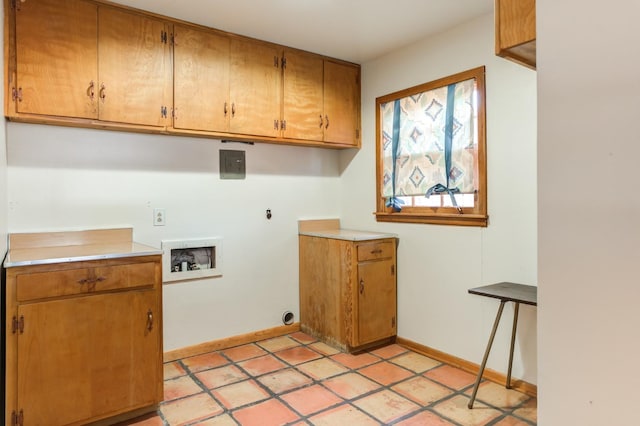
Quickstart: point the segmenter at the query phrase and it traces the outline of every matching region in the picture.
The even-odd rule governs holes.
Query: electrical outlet
[[[155,208],[153,211],[153,225],[156,226],[165,226],[166,222],[166,216],[165,209],[163,208]]]

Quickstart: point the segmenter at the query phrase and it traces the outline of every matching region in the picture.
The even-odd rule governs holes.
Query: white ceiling
[[[363,63],[396,49],[474,18],[493,11],[493,0],[114,0],[118,3],[218,29],[358,63]]]

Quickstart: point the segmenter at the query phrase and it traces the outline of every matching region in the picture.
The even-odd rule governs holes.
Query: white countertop
[[[152,255],[161,255],[162,251],[156,248],[133,242],[117,242],[116,243],[85,245],[77,245],[50,247],[15,249],[10,249],[4,262],[4,268],[32,265],[97,260],[117,258]]]
[[[345,240],[354,241],[361,241],[374,240],[388,238],[397,238],[397,234],[367,231],[363,231],[346,229],[326,229],[328,230],[305,231],[299,231],[299,235],[311,236],[316,237]]]

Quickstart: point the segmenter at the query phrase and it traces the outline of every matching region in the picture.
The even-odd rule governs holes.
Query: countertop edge
[[[298,235],[333,239],[337,239],[351,241],[364,241],[391,238],[398,238],[397,234],[380,232],[345,229],[339,229],[324,230],[312,231],[300,231]]]
[[[163,254],[162,250],[155,249],[123,253],[112,253],[65,257],[40,259],[17,261],[11,261],[5,260],[3,264],[3,268],[8,268],[24,266],[29,266],[60,263],[66,263],[99,260],[124,258],[131,257],[144,256],[161,255]]]

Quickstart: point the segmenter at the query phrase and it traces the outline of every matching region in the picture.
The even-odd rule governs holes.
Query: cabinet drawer
[[[379,259],[392,257],[394,248],[395,247],[394,242],[389,240],[390,241],[381,241],[369,243],[362,243],[358,244],[357,249],[357,255],[358,261],[374,260]]]
[[[24,301],[61,296],[140,287],[153,287],[155,279],[155,263],[150,262],[103,267],[74,269],[70,270],[44,272],[18,275],[16,283],[16,293],[18,301]]]

